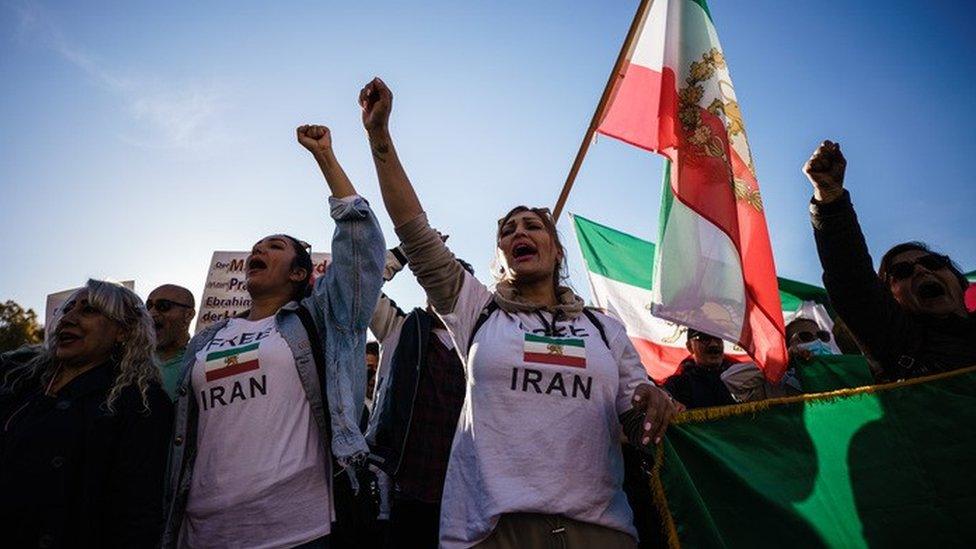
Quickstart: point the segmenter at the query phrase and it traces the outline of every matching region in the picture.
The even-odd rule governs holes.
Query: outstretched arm
[[[356,194],[355,189],[336,158],[332,146],[331,134],[328,127],[319,125],[303,125],[296,129],[298,142],[310,152],[318,164],[328,184],[333,197],[338,198],[344,198]]]
[[[392,93],[382,80],[375,78],[360,91],[359,101],[362,111],[363,123],[368,135],[382,195],[386,209],[396,228],[424,213],[421,204],[397,155],[389,130],[389,122],[393,98]]]

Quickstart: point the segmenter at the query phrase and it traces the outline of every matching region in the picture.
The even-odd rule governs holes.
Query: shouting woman
[[[583,302],[570,288],[560,285],[566,256],[548,210],[518,206],[500,218],[495,239],[500,268],[498,284],[492,292],[459,265],[436,231],[432,229],[395,152],[388,127],[393,95],[380,79],[374,79],[360,93],[363,121],[369,136],[384,202],[413,271],[452,336],[464,363],[468,387],[450,457],[441,508],[440,541],[444,547],[549,547],[552,542],[569,547],[636,547],[636,533],[622,483],[624,473],[620,437],[625,430],[634,444],[649,446],[659,441],[676,407],[666,392],[652,385],[622,325],[610,317],[583,307]]]
[[[256,241],[246,261],[246,281],[252,307],[241,316],[217,323],[194,337],[188,345],[179,388],[169,484],[169,511],[163,547],[328,547],[334,514],[332,458],[348,470],[359,466],[369,452],[358,426],[365,392],[365,331],[381,288],[385,248],[381,230],[367,203],[357,193],[333,154],[330,131],[322,126],[303,126],[297,129],[298,142],[311,152],[320,167],[332,193],[329,204],[336,227],[332,240],[332,263],[311,288],[312,262],[306,243],[281,233]]]

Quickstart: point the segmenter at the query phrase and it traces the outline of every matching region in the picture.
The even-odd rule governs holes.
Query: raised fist
[[[314,155],[323,154],[332,150],[332,141],[330,131],[328,127],[319,125],[303,125],[296,129],[298,142]]]
[[[823,203],[830,202],[841,196],[843,192],[843,184],[846,166],[846,161],[840,149],[839,144],[826,140],[816,149],[803,168],[805,174],[814,186],[814,198],[819,202]]]
[[[383,130],[387,128],[392,107],[393,97],[391,91],[382,80],[377,77],[368,83],[361,91],[359,97],[359,103],[362,109],[362,120],[366,131]]]

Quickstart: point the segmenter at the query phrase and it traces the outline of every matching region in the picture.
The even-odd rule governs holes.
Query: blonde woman
[[[8,368],[0,392],[0,527],[6,547],[149,547],[158,543],[163,520],[163,482],[173,406],[159,384],[158,371],[151,358],[154,345],[153,325],[142,301],[130,290],[110,282],[91,280],[64,303],[48,341],[28,363]]]

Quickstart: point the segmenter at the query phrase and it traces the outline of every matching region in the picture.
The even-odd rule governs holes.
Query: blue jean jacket
[[[332,241],[332,260],[324,275],[316,281],[312,294],[302,300],[302,305],[312,314],[325,357],[328,413],[324,409],[318,375],[307,333],[296,312],[300,304],[291,301],[275,314],[277,328],[293,353],[296,367],[313,415],[323,440],[330,440],[326,422],[330,421],[332,453],[343,467],[364,460],[369,451],[359,427],[359,421],[364,405],[366,381],[365,354],[366,330],[382,287],[385,247],[381,229],[367,202],[358,196],[351,200],[330,198],[331,214],[337,225]],[[170,469],[167,479],[166,496],[167,516],[162,542],[162,547],[176,547],[192,480],[197,444],[198,407],[191,385],[191,371],[197,355],[229,321],[223,320],[199,333],[188,343],[177,392],[174,432],[170,448]]]

